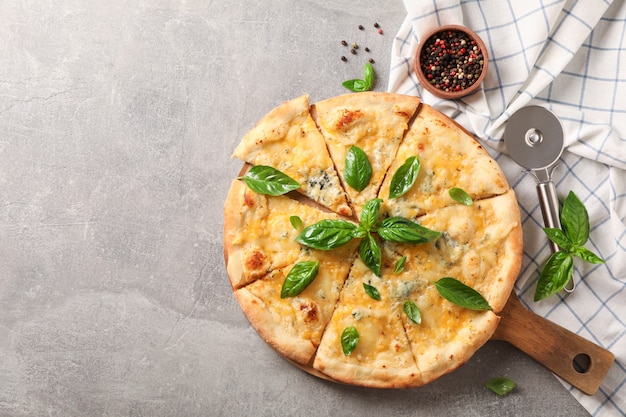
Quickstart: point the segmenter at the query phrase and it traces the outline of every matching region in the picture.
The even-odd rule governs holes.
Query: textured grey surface
[[[372,390],[339,385],[317,379],[287,364],[254,333],[234,300],[224,270],[222,248],[222,206],[225,194],[242,163],[229,159],[234,146],[264,113],[283,101],[308,92],[314,101],[343,93],[341,81],[361,75],[364,53],[352,57],[340,44],[341,38],[370,48],[378,78],[376,89],[385,91],[391,42],[405,14],[402,2],[302,1],[133,1],[0,1],[0,416],[267,416],[298,415],[491,416],[588,415],[547,370],[505,343],[489,342],[466,366],[426,387],[408,390]],[[510,375],[519,385],[511,395],[500,398],[483,388],[487,378]],[[380,36],[371,26],[378,21],[385,32]]]

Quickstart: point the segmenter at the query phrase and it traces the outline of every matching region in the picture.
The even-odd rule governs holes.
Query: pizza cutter
[[[541,106],[528,106],[522,108],[513,114],[507,122],[504,134],[504,140],[505,146],[511,158],[519,165],[529,170],[536,180],[536,186],[545,227],[550,228],[560,228],[559,211],[559,203],[552,177],[553,172],[563,151],[564,145],[564,135],[562,126],[559,120],[552,112]],[[573,291],[575,286],[572,278],[566,285],[565,291],[569,292]],[[560,247],[550,240],[549,245],[552,252],[556,252]]]

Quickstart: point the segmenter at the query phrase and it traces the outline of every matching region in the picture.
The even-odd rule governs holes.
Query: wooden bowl
[[[458,25],[444,25],[434,29],[424,35],[418,47],[414,61],[414,68],[418,81],[422,87],[437,97],[448,99],[458,99],[474,92],[479,89],[486,75],[488,66],[488,54],[484,43],[476,33],[466,27]]]

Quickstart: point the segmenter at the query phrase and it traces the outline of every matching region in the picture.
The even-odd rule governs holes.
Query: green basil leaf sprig
[[[425,243],[436,239],[441,236],[441,232],[431,230],[405,218],[399,217],[388,217],[379,223],[376,227],[376,232],[385,240],[391,242],[416,244]]]
[[[486,383],[486,387],[496,394],[500,396],[506,395],[514,389],[516,385],[514,381],[507,377],[496,377],[491,379]]]
[[[404,271],[406,264],[407,256],[405,255],[403,256],[397,260],[395,264],[393,273],[395,274],[399,274]]]
[[[403,195],[412,188],[418,176],[421,164],[419,158],[414,156],[407,158],[407,159],[396,171],[393,176],[390,185],[390,191],[389,198],[394,199]]]
[[[319,269],[319,261],[303,261],[295,264],[288,273],[283,283],[280,294],[281,298],[293,297],[298,295],[307,288],[307,287],[317,276]]]
[[[382,251],[380,245],[373,234],[377,233],[379,237],[390,242],[416,244],[425,243],[437,239],[442,233],[424,227],[410,220],[400,217],[391,217],[378,221],[380,208],[382,203],[382,199],[372,199],[365,204],[361,214],[359,225],[343,220],[336,220],[326,219],[306,227],[296,236],[295,240],[303,245],[320,250],[330,250],[346,244],[354,238],[360,238],[359,253],[360,258],[368,268],[379,277],[381,273],[382,261]],[[395,269],[399,272],[404,269],[405,257],[401,264],[397,264]]]
[[[373,86],[375,73],[371,63],[367,62],[364,66],[363,71],[363,79],[353,79],[345,81],[342,84],[344,87],[354,92],[362,92],[371,90]]]
[[[365,265],[373,272],[378,276],[381,276],[382,254],[381,248],[378,243],[373,236],[369,233],[361,240],[359,247],[359,256]]]
[[[534,302],[548,297],[562,290],[573,274],[573,256],[569,253],[562,251],[555,251],[550,257],[544,266],[540,275],[537,287],[534,296]]]
[[[421,313],[419,309],[416,304],[412,301],[408,300],[403,303],[403,308],[402,306],[403,311],[407,316],[410,320],[417,324],[421,324]]]
[[[296,215],[292,215],[289,219],[291,224],[292,225],[294,229],[298,230],[302,228],[303,227],[303,223],[301,218],[300,217]]]
[[[366,154],[361,148],[353,145],[349,148],[345,159],[344,178],[347,184],[354,189],[358,191],[361,191],[366,188],[370,181],[373,173],[372,167]]]
[[[454,200],[464,205],[469,206],[473,205],[473,201],[470,195],[464,190],[460,188],[450,188],[449,193],[450,197]]]
[[[449,277],[445,277],[434,282],[437,290],[443,298],[457,305],[468,309],[481,311],[492,310],[492,308],[483,296],[477,291],[454,278]]]
[[[378,222],[380,208],[383,201],[384,200],[377,198],[370,200],[363,206],[360,217],[360,223],[364,228],[365,230],[370,231],[374,225]]]
[[[295,240],[300,243],[312,248],[320,250],[331,250],[346,244],[354,238],[353,234],[357,228],[356,224],[343,220],[338,220],[326,219],[306,227],[296,236]]]
[[[574,264],[574,256],[593,264],[600,264],[605,262],[604,260],[583,246],[589,238],[590,226],[588,213],[584,205],[571,190],[564,201],[560,216],[562,228],[547,228],[543,229],[549,239],[559,246],[559,250],[552,254],[544,266],[540,274],[534,296],[534,302],[550,297],[562,290],[573,276]]]
[[[364,291],[373,299],[377,300],[381,300],[381,297],[379,292],[377,288],[369,284],[365,283],[363,283]]]
[[[276,196],[285,194],[289,192],[297,189],[301,186],[298,182],[282,172],[270,166],[258,165],[252,167],[245,175],[239,178],[243,180],[250,189],[259,194],[262,194]]]
[[[344,355],[349,356],[354,350],[357,346],[359,341],[359,335],[358,331],[355,326],[348,326],[342,331],[341,340],[341,344]]]

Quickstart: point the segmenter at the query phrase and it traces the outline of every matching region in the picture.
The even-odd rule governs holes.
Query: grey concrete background
[[[370,48],[378,80],[374,89],[386,90],[391,42],[405,14],[401,1],[351,1],[148,1],[25,0],[0,2],[0,416],[302,416],[325,415],[362,416],[581,416],[588,415],[550,372],[504,342],[489,342],[463,368],[423,388],[406,390],[371,390],[325,382],[294,368],[272,351],[251,329],[232,296],[224,269],[222,249],[222,204],[230,182],[242,164],[229,158],[240,137],[266,112],[283,101],[307,92],[314,101],[344,93],[341,81],[359,76],[366,57],[362,49],[355,57],[339,44],[342,39]],[[483,386],[490,377],[505,375],[514,379],[519,386],[507,397],[497,397]],[[377,21],[385,32],[380,36],[372,26]]]

